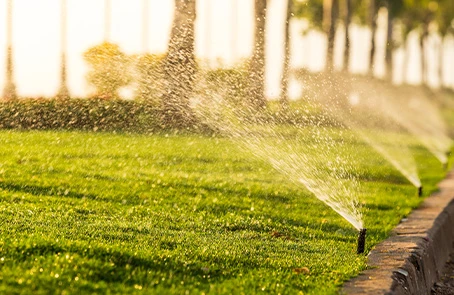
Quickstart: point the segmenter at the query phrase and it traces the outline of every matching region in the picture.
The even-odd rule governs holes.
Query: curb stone
[[[375,246],[368,256],[368,263],[369,269],[364,271],[357,277],[344,284],[341,294],[357,295],[370,294],[380,294],[395,295],[408,294],[423,295],[430,294],[434,283],[438,281],[445,265],[453,249],[454,237],[454,172],[450,172],[447,176],[439,185],[440,191],[430,196],[415,210],[396,227],[388,239]]]

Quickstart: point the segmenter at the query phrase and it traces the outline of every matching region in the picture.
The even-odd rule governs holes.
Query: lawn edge
[[[374,247],[368,256],[368,269],[364,271],[358,276],[345,283],[340,293],[352,295],[361,294],[387,294],[391,295],[410,294],[430,294],[434,283],[438,280],[453,249],[454,237],[454,171],[451,171],[438,186],[440,190],[424,200],[420,207],[416,209],[395,228],[389,238]]]

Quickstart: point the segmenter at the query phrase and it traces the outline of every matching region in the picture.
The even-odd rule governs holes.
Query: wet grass
[[[156,135],[152,136],[69,132],[15,132],[0,131],[0,294],[253,294],[257,293],[288,294],[334,294],[343,282],[366,268],[366,257],[355,254],[357,233],[352,226],[304,189],[289,182],[286,177],[275,172],[268,163],[256,159],[227,139],[213,137]],[[356,153],[357,176],[363,181],[361,200],[368,230],[367,251],[376,243],[386,238],[392,228],[421,202],[414,187],[369,147],[353,139],[347,146]],[[444,175],[439,162],[424,149],[415,145],[414,149],[426,194],[436,189],[436,184]]]

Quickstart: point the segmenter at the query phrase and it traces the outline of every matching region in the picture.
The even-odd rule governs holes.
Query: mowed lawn
[[[287,177],[278,173],[266,162],[239,148],[235,142],[225,138],[190,135],[133,135],[98,133],[0,131],[0,294],[254,294],[258,293],[287,294],[335,294],[343,282],[366,268],[366,256],[356,254],[357,231],[337,214],[304,189],[288,181]],[[361,200],[368,234],[367,251],[376,243],[386,238],[392,228],[406,215],[421,202],[413,186],[368,146],[354,139],[348,144],[357,154],[358,176],[362,181],[364,195]],[[425,149],[414,144],[413,149],[426,193],[435,189],[435,185],[445,174],[439,162]]]

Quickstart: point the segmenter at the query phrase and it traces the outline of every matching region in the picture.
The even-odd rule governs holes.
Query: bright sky
[[[58,88],[59,80],[60,50],[60,0],[13,0],[13,33],[15,76],[16,85],[20,94],[26,96],[52,96]],[[238,22],[236,26],[232,26],[232,8],[227,0],[199,0],[196,30],[196,50],[198,56],[206,56],[208,49],[213,60],[222,57],[227,63],[233,61],[232,44],[236,43],[235,53],[236,57],[247,56],[250,51],[253,30],[252,7],[253,0],[236,0],[239,4],[236,12]],[[143,52],[147,50],[151,52],[166,52],[168,38],[173,15],[173,0],[148,0],[149,31],[147,49],[143,45],[143,0],[112,0],[111,41],[120,45],[125,52],[130,54]],[[86,67],[82,59],[82,53],[90,47],[104,41],[104,0],[67,0],[68,10],[67,26],[68,34],[68,75],[70,91],[74,95],[86,95],[89,89],[85,81]],[[6,32],[6,14],[7,0],[0,0],[0,31]],[[5,69],[6,34],[0,32],[0,68]],[[4,70],[0,70],[0,87],[4,85]],[[236,33],[237,39],[233,40],[232,27],[237,27]],[[207,33],[210,33],[211,43],[207,42]],[[213,15],[207,18],[208,8]],[[207,27],[208,20],[211,24]],[[282,1],[271,1],[277,3]]]
[[[55,94],[59,85],[60,47],[60,10],[61,0],[13,0],[14,5],[13,20],[13,35],[15,72],[14,77],[19,94],[23,96],[51,96]],[[199,57],[209,55],[214,62],[219,59],[229,65],[234,59],[250,56],[253,32],[253,0],[201,0],[197,0],[196,52]],[[143,44],[143,0],[112,0],[111,41],[118,43],[126,53],[157,52],[165,52],[173,15],[173,0],[148,0],[148,9],[149,23],[147,49]],[[68,76],[70,91],[73,96],[85,96],[91,91],[85,80],[86,67],[81,54],[90,47],[104,41],[104,8],[105,0],[67,0],[68,10]],[[267,31],[267,82],[266,92],[269,97],[278,97],[283,53],[283,36],[285,9],[285,0],[269,0]],[[323,67],[323,49],[325,45],[323,35],[314,31],[303,38],[300,31],[305,24],[300,21],[292,23],[292,59],[294,65],[304,65],[314,70]],[[355,61],[351,69],[357,72],[363,72],[367,63],[367,55],[364,49],[368,35],[368,31],[354,26],[352,41],[352,55]],[[6,34],[6,15],[7,0],[0,0],[0,91],[4,88],[5,72]],[[237,2],[237,10],[233,10],[233,2]]]

